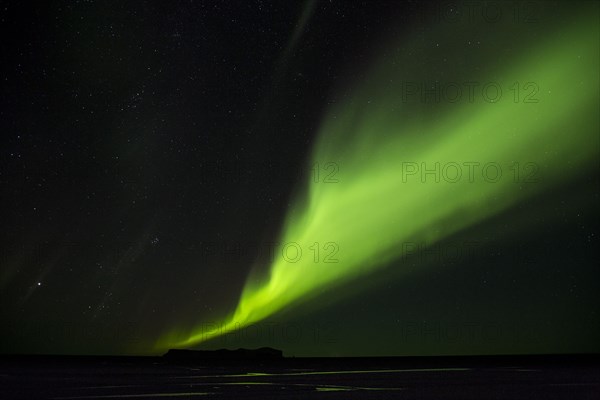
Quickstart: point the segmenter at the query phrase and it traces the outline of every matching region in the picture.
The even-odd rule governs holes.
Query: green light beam
[[[547,37],[543,44],[535,43],[515,62],[490,74],[503,90],[503,96],[496,102],[481,100],[444,105],[445,112],[424,120],[418,114],[408,115],[416,106],[403,103],[396,82],[404,78],[399,68],[392,68],[379,64],[363,85],[354,90],[352,96],[332,108],[322,124],[311,161],[322,166],[333,161],[339,166],[338,183],[309,182],[305,192],[290,209],[282,230],[281,243],[296,243],[303,251],[317,243],[321,246],[332,241],[339,247],[338,263],[327,264],[313,261],[312,253],[303,255],[296,264],[279,257],[270,266],[266,277],[257,273],[250,276],[234,311],[223,320],[219,330],[206,331],[200,327],[192,332],[174,330],[159,341],[158,348],[188,347],[262,320],[282,310],[319,296],[333,295],[335,288],[374,273],[400,256],[399,243],[410,241],[431,244],[514,205],[535,193],[541,192],[598,165],[598,33],[597,13],[590,12],[577,18]],[[427,168],[457,164],[463,167],[463,176],[456,183],[444,178],[436,183],[433,174],[422,176],[422,162]],[[514,102],[513,82],[533,81],[539,90],[535,95],[536,103]],[[533,163],[538,169],[537,182],[516,182],[512,166],[516,163]],[[487,179],[482,175],[482,166],[489,162],[497,163],[502,169],[502,177],[496,180],[493,168],[488,170]],[[467,175],[469,162],[480,162],[471,180]]]

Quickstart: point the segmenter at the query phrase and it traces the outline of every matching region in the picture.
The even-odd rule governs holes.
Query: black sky
[[[1,31],[0,197],[0,294],[1,352],[84,353],[127,353],[132,346],[151,341],[171,325],[183,327],[221,316],[235,306],[246,278],[257,258],[268,258],[269,243],[275,241],[298,182],[311,171],[305,163],[326,108],[340,97],[348,83],[358,81],[384,37],[412,29],[424,8],[413,2],[329,1],[304,1],[229,1],[51,2],[36,6],[21,1],[3,2],[0,8]],[[413,280],[381,283],[374,292],[366,290],[346,301],[293,317],[285,313],[280,323],[303,328],[304,339],[323,327],[330,339],[317,342],[287,337],[274,344],[302,354],[356,354],[356,344],[364,342],[364,353],[385,354],[387,350],[370,339],[369,325],[379,326],[380,343],[395,343],[395,353],[508,352],[517,335],[528,335],[515,350],[537,352],[533,344],[546,334],[535,330],[537,323],[501,315],[520,312],[545,318],[553,313],[541,304],[566,304],[567,311],[580,310],[582,317],[566,322],[565,335],[571,344],[583,338],[584,346],[560,346],[554,333],[541,351],[599,350],[589,338],[599,331],[594,292],[598,275],[591,262],[596,256],[598,214],[589,211],[583,224],[576,220],[580,209],[574,206],[556,210],[565,213],[562,235],[546,237],[530,233],[490,264],[490,249],[457,272],[451,268],[417,275]],[[443,326],[501,324],[505,330],[470,346],[463,332],[458,344],[413,333],[427,319]],[[530,246],[537,267],[508,275],[502,267],[520,246]],[[597,198],[597,175],[574,188],[587,200]],[[517,235],[520,220],[510,213],[502,216]],[[304,12],[309,22],[296,33],[301,39],[291,41]],[[568,259],[582,267],[572,274],[561,262]],[[492,315],[493,301],[481,300],[493,292],[499,308]],[[506,245],[491,233],[489,240],[497,248]],[[556,196],[569,204],[575,200],[562,192]],[[528,312],[523,305],[531,296],[533,306]],[[256,341],[243,339],[240,345],[253,345]],[[408,335],[398,345],[398,332]],[[493,288],[481,291],[483,280]],[[477,268],[483,258],[487,268]]]

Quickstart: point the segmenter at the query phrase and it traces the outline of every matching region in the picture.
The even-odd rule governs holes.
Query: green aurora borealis
[[[599,47],[598,4],[590,2],[577,11],[532,25],[507,23],[503,29],[482,23],[428,25],[441,50],[418,54],[421,45],[418,32],[392,40],[380,49],[364,78],[342,89],[349,94],[326,111],[308,164],[324,166],[334,162],[339,168],[334,185],[308,179],[301,183],[281,229],[280,242],[295,244],[288,249],[288,258],[276,257],[271,265],[256,265],[240,295],[237,307],[219,323],[220,329],[206,329],[201,323],[193,330],[172,326],[156,345],[157,349],[194,346],[230,331],[257,323],[290,308],[325,297],[335,297],[339,287],[349,287],[376,274],[387,275],[386,267],[395,260],[401,269],[402,244],[409,241],[433,244],[489,219],[498,214],[598,167]],[[475,30],[494,48],[473,55],[452,45]],[[432,64],[448,63],[444,73],[432,76],[428,69],[414,60],[421,56]],[[322,255],[330,254],[335,262],[327,264],[314,262],[312,252],[307,252],[316,242]],[[438,99],[439,91],[421,96],[420,90],[435,81],[449,90]],[[518,50],[502,51],[516,41]],[[297,247],[306,251],[295,260]],[[455,97],[457,86],[463,94]],[[295,32],[292,41],[299,40]]]
[[[8,1],[0,9],[0,28],[4,34],[0,80],[2,87],[0,166],[0,354],[159,355],[174,347],[206,350],[271,347],[293,357],[414,356],[577,353],[600,353],[600,137],[600,3],[596,1],[400,1],[330,0],[158,1],[129,2],[51,1],[33,7],[26,2]]]

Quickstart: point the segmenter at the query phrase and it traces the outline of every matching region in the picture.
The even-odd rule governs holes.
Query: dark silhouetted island
[[[241,348],[234,350],[225,349],[213,350],[198,350],[176,349],[170,349],[163,357],[169,360],[176,361],[191,361],[214,360],[278,360],[283,359],[283,352],[280,350],[267,347],[256,349],[247,349]]]

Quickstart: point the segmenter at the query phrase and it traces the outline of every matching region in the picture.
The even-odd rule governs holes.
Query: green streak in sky
[[[297,45],[305,30],[314,12],[316,3],[316,0],[307,0],[304,7],[301,15],[294,29],[282,56],[282,61],[287,61],[288,58]]]
[[[262,320],[289,307],[320,296],[333,296],[335,288],[377,271],[402,255],[400,244],[410,241],[431,244],[513,206],[533,194],[542,192],[598,166],[598,36],[597,9],[584,13],[556,28],[540,42],[529,43],[523,38],[518,53],[510,58],[504,55],[494,68],[487,68],[488,79],[480,79],[472,102],[468,101],[467,90],[463,85],[463,97],[457,102],[421,102],[418,94],[406,100],[406,81],[419,75],[407,76],[403,65],[410,65],[412,58],[399,52],[392,63],[388,54],[350,95],[330,109],[322,124],[310,164],[318,163],[321,173],[317,182],[311,178],[304,193],[290,210],[283,228],[280,243],[296,243],[304,251],[295,264],[277,256],[266,272],[253,274],[248,280],[235,310],[223,320],[219,330],[175,331],[160,341],[159,347],[188,347]],[[502,88],[502,97],[490,103],[481,96],[481,86],[494,81]],[[322,182],[328,171],[323,168],[331,161],[338,166],[337,183]],[[421,176],[423,164],[430,170],[440,163],[439,183],[434,174]],[[496,169],[490,166],[484,178],[481,168],[488,163],[501,166],[502,176],[496,179]],[[339,246],[335,263],[324,263],[324,257],[335,250]],[[320,259],[316,263],[311,248],[315,242],[320,248]],[[462,176],[456,180],[456,170],[453,163],[461,166]],[[519,100],[515,101],[515,82],[519,82]],[[295,258],[295,248],[289,247],[288,257]],[[519,163],[519,178],[515,179],[515,162]],[[409,43],[404,48],[417,48],[423,44]],[[537,102],[524,102],[525,96],[535,92],[529,99]],[[495,98],[495,91],[490,87],[488,94]],[[332,241],[337,245],[323,248]],[[419,71],[419,65],[409,69]]]

